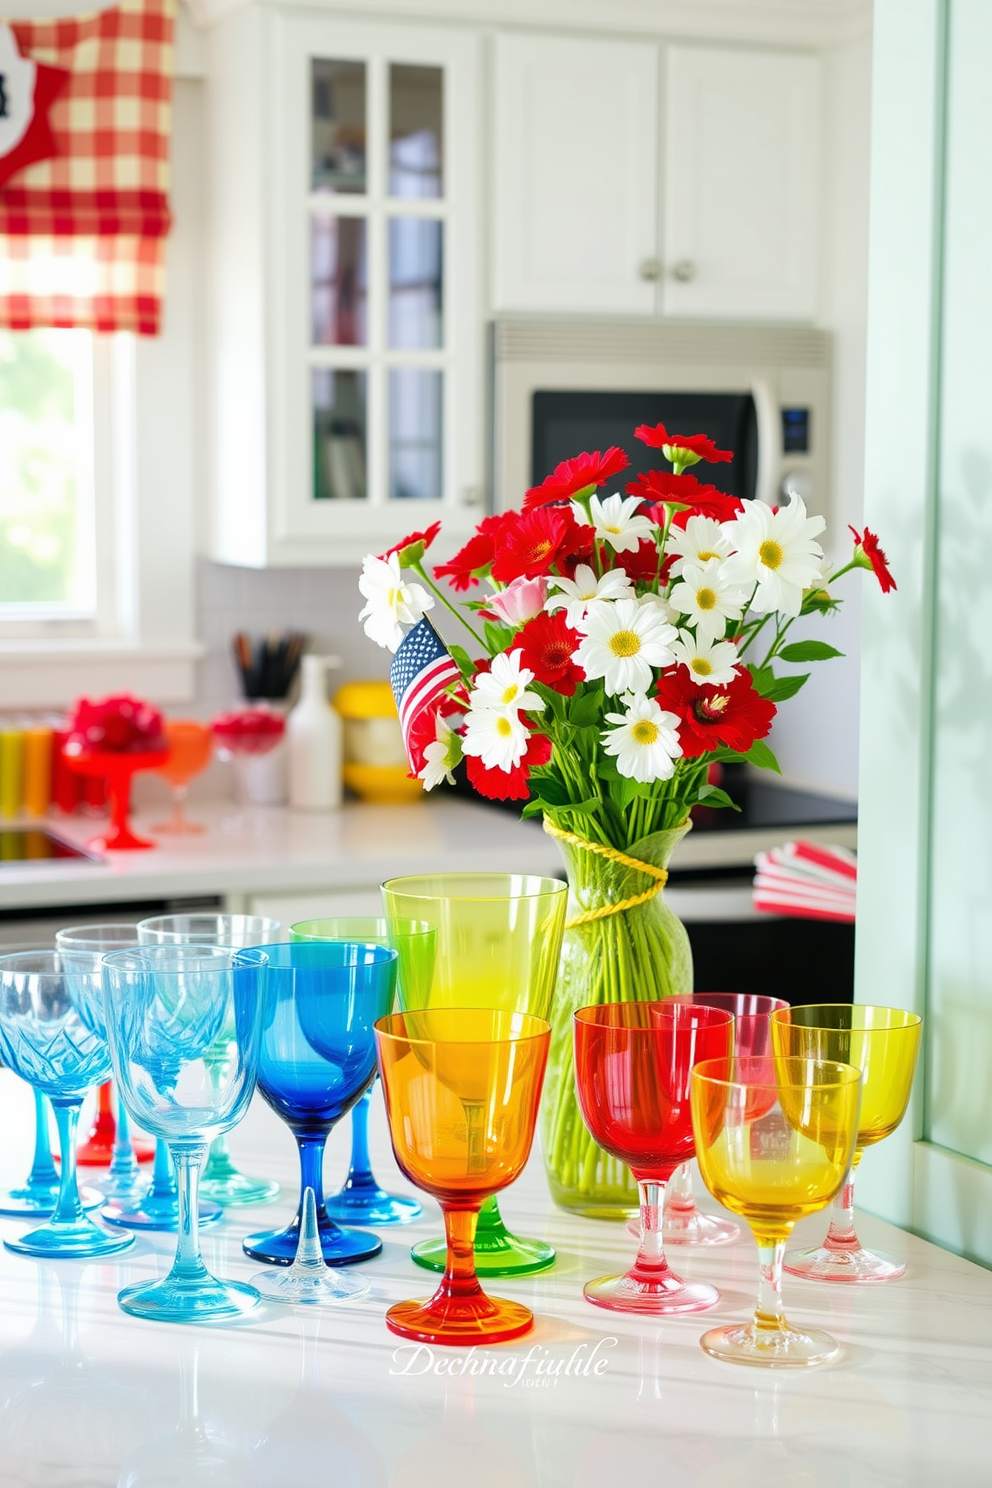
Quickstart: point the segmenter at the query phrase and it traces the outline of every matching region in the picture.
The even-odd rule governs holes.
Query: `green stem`
[[[442,591],[428,575],[422,563],[418,562],[412,565],[413,569],[424,581],[432,592],[450,612],[470,633],[478,644],[490,655],[494,654],[483,637],[479,634],[463,615],[447,598]]]

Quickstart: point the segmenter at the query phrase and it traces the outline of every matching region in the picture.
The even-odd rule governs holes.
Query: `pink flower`
[[[548,582],[545,577],[529,578],[521,576],[516,578],[502,591],[492,596],[487,602],[488,609],[495,613],[501,621],[512,627],[521,625],[538,615],[543,609],[548,590]]]

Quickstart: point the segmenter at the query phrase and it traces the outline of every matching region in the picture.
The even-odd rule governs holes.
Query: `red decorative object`
[[[84,698],[79,701],[72,716],[66,750],[70,755],[81,751],[140,752],[156,751],[167,748],[164,719],[161,712],[148,703],[129,694],[119,694],[94,702]]]
[[[106,836],[98,836],[88,844],[94,851],[150,849],[157,844],[133,834],[130,825],[130,795],[133,776],[141,770],[157,770],[168,760],[168,748],[138,752],[74,749],[71,741],[64,750],[64,757],[68,765],[82,775],[104,777],[111,809],[111,822]]]
[[[275,747],[285,730],[285,721],[282,716],[268,709],[258,708],[247,708],[219,715],[212,720],[211,725],[219,750],[229,757],[238,754],[265,754]]]
[[[112,1159],[116,1128],[111,1095],[113,1082],[107,1081],[98,1088],[98,1101],[96,1114],[85,1141],[78,1149],[76,1159],[78,1165],[97,1167],[107,1167]],[[132,1146],[137,1162],[150,1161],[154,1156],[154,1144],[132,1140]]]
[[[20,56],[16,38],[10,26],[0,24],[0,82],[3,98],[0,120],[0,185],[31,164],[52,157],[57,151],[48,115],[51,105],[69,80],[69,72]]]

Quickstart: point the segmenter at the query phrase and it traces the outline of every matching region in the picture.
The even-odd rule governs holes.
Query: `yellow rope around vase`
[[[544,830],[557,840],[599,855],[607,859],[640,872],[656,881],[644,892],[631,896],[611,905],[606,905],[571,916],[565,922],[565,929],[572,929],[632,908],[647,902],[658,894],[667,882],[668,874],[667,870],[642,861],[614,848],[585,839],[574,833],[562,830],[545,816]]]

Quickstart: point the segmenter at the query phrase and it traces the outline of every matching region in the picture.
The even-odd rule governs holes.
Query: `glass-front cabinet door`
[[[484,477],[482,398],[483,347],[478,258],[479,98],[477,40],[458,30],[337,21],[316,14],[259,9],[255,65],[273,78],[266,174],[266,404],[268,410],[266,562],[352,563],[441,517],[446,547],[454,547],[479,519]]]

